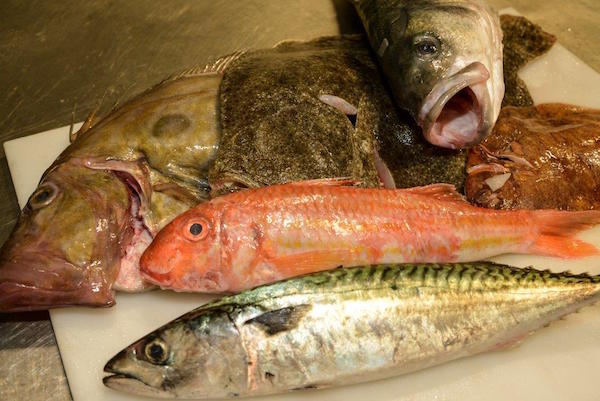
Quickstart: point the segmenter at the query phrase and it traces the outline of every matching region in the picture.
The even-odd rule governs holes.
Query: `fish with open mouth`
[[[0,312],[34,310],[73,305],[108,306],[114,303],[113,290],[140,291],[148,287],[137,272],[139,257],[156,232],[177,215],[212,195],[239,188],[252,187],[303,179],[344,175],[364,182],[366,186],[378,186],[378,177],[389,187],[408,187],[444,182],[463,188],[466,152],[439,148],[424,141],[420,129],[409,116],[398,112],[382,83],[364,37],[320,38],[306,43],[284,43],[274,49],[221,58],[208,68],[194,69],[178,75],[136,98],[98,122],[87,121],[71,145],[45,174],[0,255]],[[219,114],[225,120],[224,129],[220,130]],[[236,88],[235,82],[253,85]]]
[[[385,265],[332,270],[275,283],[206,304],[153,331],[124,349],[107,362],[104,369],[109,375],[103,378],[104,384],[112,389],[151,397],[197,399],[242,397],[339,386],[386,378],[411,372],[475,354],[514,346],[533,332],[560,318],[600,299],[600,277],[517,268],[485,262],[463,264],[405,265]]]
[[[142,255],[140,266],[144,278],[162,288],[180,291],[217,293],[236,292],[290,277],[340,267],[386,263],[461,262],[479,260],[506,253],[519,253],[574,258],[600,254],[595,246],[575,238],[577,232],[600,223],[600,211],[565,212],[553,210],[498,211],[476,207],[468,203],[447,183],[407,189],[354,188],[353,182],[334,180],[317,180],[251,189],[218,197],[196,206],[175,219],[162,230]]]
[[[421,126],[425,138],[434,145],[453,149],[468,147],[479,142],[490,133],[499,113],[504,92],[502,44],[502,32],[497,14],[482,0],[353,0],[377,57],[399,107],[407,109]]]
[[[283,42],[274,48],[248,52],[233,61],[224,72],[220,93],[221,140],[218,152],[209,174],[214,196],[243,188],[254,188],[293,181],[331,177],[349,177],[361,181],[364,187],[377,187],[380,181],[390,188],[420,186],[440,182],[452,184],[459,188],[464,186],[466,152],[435,147],[424,140],[420,129],[405,111],[397,109],[380,75],[364,35],[345,35],[341,37],[325,37],[306,42]]]
[[[142,291],[150,286],[139,275],[139,257],[156,233],[175,216],[209,197],[208,169],[218,147],[217,116],[217,96],[222,70],[230,59],[224,58],[214,65],[213,70],[187,72],[164,82],[128,102],[96,123],[90,118],[74,136],[71,144],[46,171],[22,212],[18,222],[0,254],[0,312],[27,311],[74,305],[107,306],[114,304],[114,290]]]

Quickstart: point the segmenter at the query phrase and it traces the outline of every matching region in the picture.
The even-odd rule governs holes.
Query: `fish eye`
[[[148,360],[154,364],[164,364],[167,360],[169,356],[169,352],[167,344],[162,340],[157,338],[146,344],[144,351],[145,355]]]
[[[203,228],[201,224],[199,223],[193,223],[190,227],[190,233],[195,236],[200,235],[202,232]]]
[[[186,223],[184,230],[184,235],[189,239],[193,241],[197,241],[202,239],[206,237],[208,233],[208,229],[209,227],[208,222],[203,219],[195,218]]]
[[[48,205],[55,199],[58,193],[58,188],[54,183],[47,182],[38,187],[34,193],[31,196],[28,203],[30,207],[34,210],[36,210]]]
[[[440,48],[440,42],[438,38],[429,34],[424,35],[420,35],[416,37],[413,42],[413,46],[418,56],[426,58],[431,57],[435,55],[439,52]]]

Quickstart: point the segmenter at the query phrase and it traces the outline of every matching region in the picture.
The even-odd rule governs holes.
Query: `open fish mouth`
[[[140,259],[142,254],[152,241],[153,236],[150,230],[145,224],[143,215],[144,197],[142,187],[133,175],[120,171],[116,171],[115,174],[124,184],[127,188],[130,200],[128,238],[123,242],[121,251],[122,255],[120,263],[119,273],[112,288],[117,290],[129,292],[139,292],[153,287],[143,279],[140,273]]]
[[[107,307],[111,306],[116,302],[110,293],[95,292],[87,288],[63,289],[43,288],[18,282],[5,281],[0,283],[0,312],[22,312],[40,310],[45,310],[49,308],[53,308],[66,307],[75,305],[99,307]]]
[[[489,93],[486,86],[486,81],[491,77],[488,70],[481,62],[474,62],[453,75],[437,83],[424,101],[418,117],[419,123],[428,142],[441,147],[455,149],[470,147],[480,142],[490,131],[493,125],[493,112]]]

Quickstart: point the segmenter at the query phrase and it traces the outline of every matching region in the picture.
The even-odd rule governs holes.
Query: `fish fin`
[[[299,323],[300,321],[312,307],[311,305],[302,304],[269,311],[264,313],[245,322],[244,325],[251,324],[258,324],[268,335],[272,335],[295,328]]]
[[[78,131],[73,132],[72,125],[70,131],[69,135],[69,139],[71,143],[75,141],[78,137],[86,132],[91,128],[92,128],[95,123],[96,113],[98,112],[100,105],[92,110]]]
[[[241,57],[246,52],[243,50],[241,51],[237,51],[229,55],[221,57],[212,63],[195,66],[191,68],[178,73],[169,77],[164,81],[171,81],[182,78],[194,77],[204,75],[208,75],[223,74],[227,67],[233,62]]]
[[[295,181],[286,183],[285,185],[290,185],[313,186],[357,186],[361,184],[361,181],[357,180],[347,177],[341,177],[337,178],[325,178],[315,179],[300,181]]]
[[[573,237],[578,233],[594,226],[600,224],[600,211],[593,210],[576,212],[552,210],[544,210],[535,212],[538,223],[540,234],[530,249],[533,253],[544,255],[565,258],[575,258],[591,256],[600,254],[600,250],[593,245]]]
[[[373,158],[377,173],[378,173],[378,177],[382,186],[387,189],[395,189],[396,187],[395,181],[393,176],[386,163],[380,156],[376,145],[373,148]]]
[[[319,251],[312,251],[299,253],[291,255],[273,256],[268,256],[263,260],[267,264],[276,266],[279,271],[280,269],[285,277],[291,277],[335,268],[343,265],[343,261],[348,260],[352,255],[352,251],[348,250],[323,250]]]
[[[77,136],[77,132],[75,132],[73,131],[74,127],[75,111],[76,112],[77,103],[75,103],[73,107],[72,113],[71,116],[71,121],[69,131],[69,139],[70,143],[74,142]]]
[[[419,195],[428,196],[436,199],[448,201],[454,201],[468,204],[463,195],[459,193],[454,185],[450,184],[433,184],[419,187],[402,189],[402,191],[408,192]]]
[[[344,99],[334,95],[324,94],[319,96],[319,100],[324,103],[336,109],[346,115],[353,116],[358,115],[358,109],[353,105]]]

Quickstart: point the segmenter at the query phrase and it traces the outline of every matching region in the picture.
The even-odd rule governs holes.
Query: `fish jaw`
[[[64,261],[55,260],[47,265],[34,269],[31,263],[15,261],[3,261],[0,270],[0,312],[16,312],[42,310],[53,308],[77,305],[97,307],[109,307],[115,303],[114,294],[101,275],[93,279],[80,276],[78,280],[72,280],[67,283],[55,278],[60,274],[64,275],[67,270],[75,277],[79,274],[73,266]],[[22,273],[15,276],[14,272],[30,271],[30,278],[25,278]]]
[[[457,73],[437,83],[424,101],[418,116],[418,122],[427,141],[437,146],[453,149],[469,147],[478,143],[487,136],[493,127],[496,117],[490,94],[486,84],[490,77],[490,72],[481,62],[473,62]]]
[[[141,361],[136,360],[136,355],[141,346],[135,344],[117,354],[106,363],[104,370],[107,373],[112,373],[114,374],[103,378],[103,382],[106,386],[115,390],[129,393],[158,398],[174,398],[173,394],[162,389],[163,370],[159,367],[155,369],[148,368],[148,364]]]
[[[0,312],[14,312],[43,310],[76,305],[98,307],[106,307],[111,306],[115,303],[114,294],[111,287],[111,277],[117,270],[118,260],[108,258],[102,263],[97,263],[94,267],[93,262],[86,266],[78,266],[67,260],[65,255],[51,255],[47,248],[38,250],[31,246],[21,247],[12,247],[10,242],[3,249],[0,259]]]

